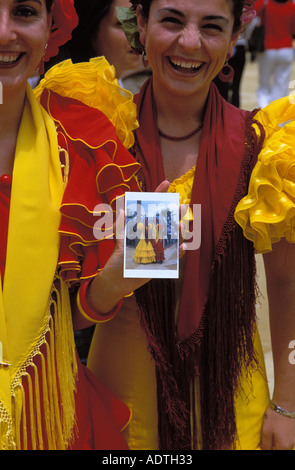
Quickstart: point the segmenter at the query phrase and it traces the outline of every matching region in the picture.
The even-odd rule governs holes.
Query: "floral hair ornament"
[[[52,7],[52,14],[53,22],[47,48],[44,57],[44,62],[47,62],[52,57],[56,56],[59,51],[59,47],[64,44],[70,40],[72,35],[72,31],[78,26],[79,20],[75,9],[73,0],[54,0]],[[43,70],[40,72],[43,73]],[[42,63],[41,66],[42,69]]]
[[[243,11],[242,15],[241,20],[243,24],[248,24],[254,19],[256,15],[255,6],[255,1],[253,0],[245,0],[244,5]]]
[[[141,43],[139,37],[139,33],[138,29],[137,22],[136,12],[130,8],[126,7],[116,7],[117,13],[117,17],[121,24],[128,41],[133,50],[139,54],[142,54],[144,51],[144,47]]]

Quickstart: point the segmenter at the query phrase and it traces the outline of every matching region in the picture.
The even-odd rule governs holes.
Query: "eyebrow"
[[[217,20],[225,22],[225,23],[229,23],[229,22],[228,18],[222,16],[214,15],[209,15],[203,18],[208,21],[208,20],[210,21],[215,20],[215,21]]]
[[[180,11],[172,8],[166,7],[168,8],[164,8],[159,10],[159,14],[164,13],[169,13],[174,14],[178,16],[182,17],[186,16]]]
[[[26,3],[30,1],[38,4],[42,6],[42,4],[41,0],[16,0],[16,3]]]

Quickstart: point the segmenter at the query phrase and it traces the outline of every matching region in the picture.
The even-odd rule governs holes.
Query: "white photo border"
[[[179,193],[136,192],[125,192],[125,209],[126,219],[124,231],[124,278],[143,278],[150,279],[154,278],[171,279],[179,279]],[[173,251],[173,261],[170,270],[164,261],[163,264],[154,262],[144,265],[140,262],[137,267],[134,262],[130,267],[130,257],[127,252],[130,252],[130,248],[127,245],[127,241],[131,238],[127,236],[130,231],[130,224],[132,220],[135,227],[135,223],[134,216],[132,219],[128,218],[128,210],[134,204],[136,208],[139,200],[145,217],[148,211],[147,215],[149,222],[155,213],[155,207],[157,208],[156,213],[162,208],[161,217],[165,221],[165,207],[166,209],[166,214],[171,213],[170,233],[172,230],[172,217],[173,219],[173,241],[171,245],[171,251]],[[166,240],[167,233],[165,233],[163,239]],[[168,226],[168,222],[166,218],[166,227]]]

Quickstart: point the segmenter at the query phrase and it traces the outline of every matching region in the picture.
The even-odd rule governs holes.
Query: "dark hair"
[[[51,11],[52,6],[53,2],[53,0],[46,0],[46,7],[48,12]]]
[[[46,70],[47,70],[54,65],[66,59],[72,59],[72,63],[87,62],[91,58],[97,55],[94,51],[92,45],[92,40],[102,20],[109,12],[114,0],[74,0],[74,4],[79,20],[79,24],[73,31],[71,41],[60,47],[58,55],[45,65]]]
[[[241,18],[243,10],[245,0],[227,0],[232,3],[234,20],[233,32],[237,32],[240,29],[241,25]],[[148,18],[151,4],[153,0],[130,0],[131,5],[132,3],[132,8],[135,10],[139,4],[142,6],[142,13],[145,18]]]

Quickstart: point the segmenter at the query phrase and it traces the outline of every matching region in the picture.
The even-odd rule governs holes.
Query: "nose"
[[[0,43],[1,45],[5,45],[10,43],[16,39],[17,35],[15,30],[14,23],[8,11],[0,11]]]
[[[187,25],[185,29],[183,30],[180,38],[179,39],[179,44],[184,48],[188,50],[195,50],[200,48],[201,46],[201,39],[199,29],[196,25]]]

